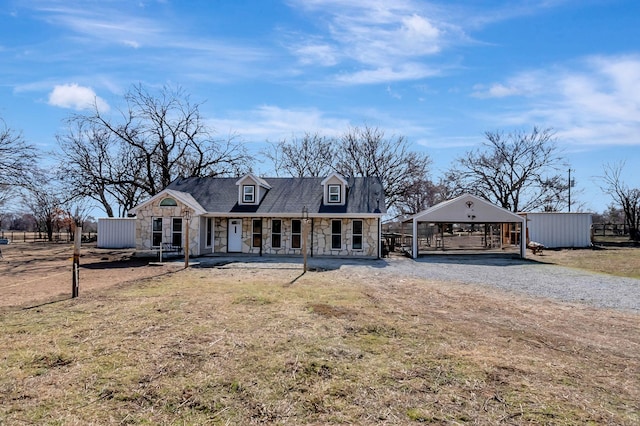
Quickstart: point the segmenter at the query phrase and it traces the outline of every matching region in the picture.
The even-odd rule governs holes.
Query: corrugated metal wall
[[[98,218],[98,229],[97,248],[135,248],[135,224],[136,218]]]
[[[543,244],[546,248],[578,248],[589,247],[591,244],[591,235],[592,215],[589,213],[526,213],[529,240]]]

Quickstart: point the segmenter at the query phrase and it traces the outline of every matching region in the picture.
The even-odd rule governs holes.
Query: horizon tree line
[[[66,131],[56,135],[58,150],[52,154],[57,161],[55,172],[34,166],[39,151],[25,140],[21,132],[11,129],[0,117],[0,217],[9,203],[19,199],[49,236],[54,212],[67,211],[78,226],[85,220],[88,202],[97,203],[109,217],[126,216],[129,209],[159,192],[177,177],[240,176],[252,170],[253,158],[235,134],[219,139],[200,113],[201,103],[193,102],[183,88],[166,86],[153,93],[139,83],[124,94],[124,106],[111,115],[104,114],[95,102],[90,112],[72,114],[65,120]],[[431,158],[427,153],[412,150],[407,138],[402,135],[388,135],[378,127],[365,125],[347,128],[339,137],[309,132],[268,144],[259,154],[271,162],[275,176],[315,177],[337,172],[345,176],[381,177],[387,208],[394,217],[410,215],[467,191],[513,212],[526,211],[560,211],[568,202],[569,181],[563,175],[569,165],[561,155],[553,129],[534,126],[531,131],[487,131],[482,145],[455,159],[449,170],[436,180],[432,177]],[[639,240],[640,210],[640,189],[628,187],[620,178],[624,163],[604,165],[601,188],[624,213],[633,240]]]

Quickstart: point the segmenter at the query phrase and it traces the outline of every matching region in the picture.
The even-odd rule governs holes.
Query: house
[[[381,256],[381,218],[386,212],[380,178],[362,177],[345,178],[336,173],[324,178],[263,178],[250,173],[240,178],[196,177],[178,178],[156,195],[131,210],[136,216],[136,249],[140,251],[157,251],[162,245],[169,244],[175,247],[186,247],[187,234],[190,256],[213,254],[242,253],[256,255],[302,255],[306,235],[307,254],[311,256],[327,256],[377,258]]]

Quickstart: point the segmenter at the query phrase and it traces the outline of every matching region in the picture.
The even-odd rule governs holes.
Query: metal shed
[[[136,218],[98,218],[98,227],[97,248],[135,248],[135,230]]]
[[[530,241],[534,241],[542,244],[548,248],[579,248],[590,247],[591,241],[592,213],[586,213],[538,212],[540,213],[526,213],[527,227],[528,237]]]

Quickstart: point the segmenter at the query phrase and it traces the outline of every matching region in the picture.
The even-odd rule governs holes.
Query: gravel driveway
[[[493,255],[430,255],[415,260],[399,256],[377,260],[335,259],[314,257],[309,259],[308,264],[310,271],[314,268],[329,269],[371,268],[373,274],[379,277],[388,274],[390,280],[403,276],[478,285],[484,285],[533,296],[549,298],[567,302],[583,303],[598,307],[640,312],[640,280],[613,276],[515,258]],[[301,268],[302,258],[260,257],[204,257],[199,259],[204,267],[209,267],[226,264],[234,264],[230,267],[285,268]]]
[[[640,312],[640,280],[613,276],[559,266],[512,258],[478,255],[474,256],[450,255],[422,257],[416,260],[405,258],[391,258],[388,264],[388,272],[414,277],[479,285],[486,285],[506,290],[568,302],[586,303],[597,307],[610,308]]]

